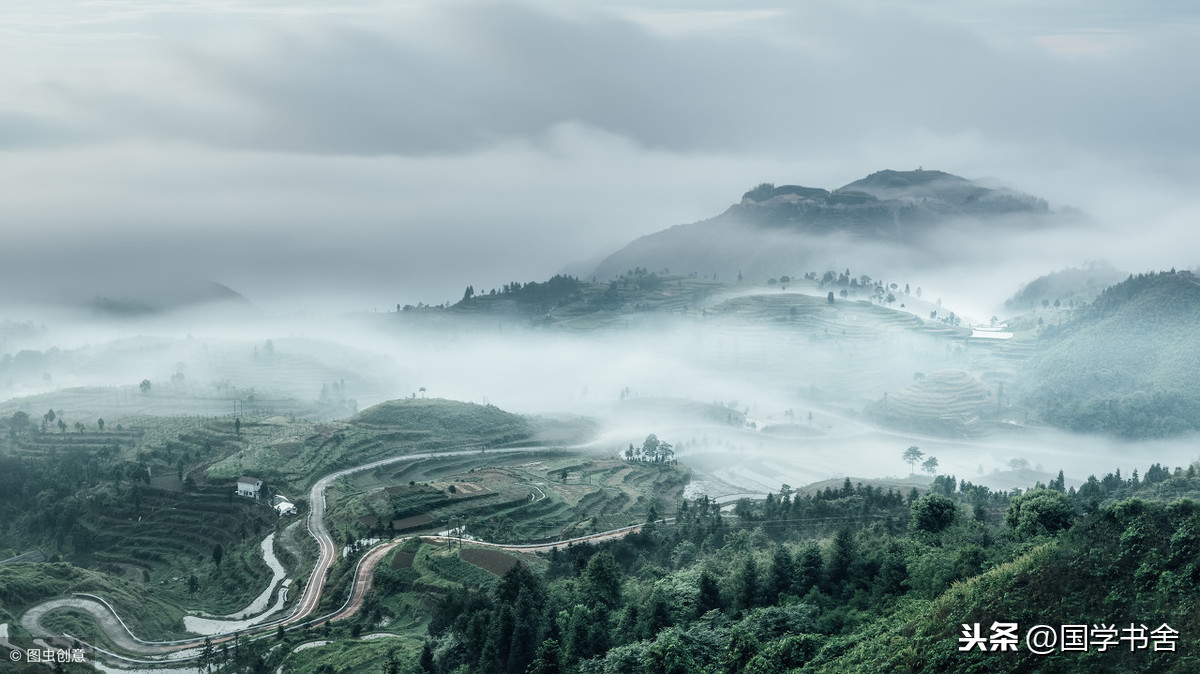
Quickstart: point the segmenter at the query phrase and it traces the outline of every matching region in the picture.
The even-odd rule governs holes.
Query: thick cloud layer
[[[264,306],[301,307],[323,297],[345,309],[452,299],[469,283],[482,287],[545,277],[572,262],[597,258],[641,234],[714,215],[760,180],[835,187],[881,168],[935,167],[972,178],[988,176],[1095,216],[1102,233],[1086,241],[1047,238],[1031,246],[1061,251],[1062,264],[1107,256],[1124,269],[1196,265],[1200,259],[1183,259],[1195,216],[1200,92],[1187,84],[1200,57],[1196,10],[1071,1],[963,8],[935,2],[762,4],[678,3],[653,11],[599,3],[194,3],[182,2],[30,3],[7,10],[0,57],[23,66],[0,74],[0,223],[7,240],[0,253],[8,297],[53,288],[57,296],[186,276],[223,281]]]

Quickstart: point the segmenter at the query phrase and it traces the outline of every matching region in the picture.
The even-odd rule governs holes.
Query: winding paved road
[[[327,507],[325,491],[335,480],[350,474],[401,462],[476,454],[485,452],[477,448],[433,453],[411,454],[383,459],[331,473],[319,479],[310,490],[307,524],[309,532],[318,542],[319,554],[299,602],[287,617],[258,625],[242,631],[210,638],[215,645],[238,636],[260,635],[284,627],[304,626],[327,620],[338,620],[354,615],[369,591],[374,570],[388,552],[412,536],[381,543],[371,549],[359,560],[347,599],[341,608],[327,615],[310,618],[320,604],[327,576],[337,558],[337,549],[324,522]],[[112,659],[131,664],[161,664],[182,662],[200,657],[198,651],[205,643],[204,637],[174,641],[148,641],[137,638],[111,606],[100,597],[78,593],[72,596],[48,600],[26,610],[19,620],[32,635],[55,637],[59,635],[42,626],[41,619],[56,610],[81,610],[93,616],[99,626],[117,648],[151,659],[129,657],[96,648]],[[641,524],[552,543],[507,545],[470,541],[473,545],[481,545],[514,551],[541,552],[575,543],[594,543],[621,537],[641,529]],[[487,454],[512,454],[571,448],[539,446],[486,450]],[[445,536],[424,536],[437,541],[464,540]]]

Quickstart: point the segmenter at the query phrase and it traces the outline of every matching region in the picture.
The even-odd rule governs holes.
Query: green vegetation
[[[491,447],[501,446],[527,440],[533,435],[533,430],[526,418],[503,411],[494,406],[438,399],[412,398],[381,403],[361,412],[350,419],[351,424],[373,428],[385,429],[388,433],[388,439],[401,438],[408,441],[450,437],[460,444],[478,444]]]
[[[298,674],[336,674],[340,672],[388,672],[388,667],[397,667],[395,671],[411,672],[419,665],[417,655],[421,649],[421,642],[416,640],[388,638],[371,640],[336,640],[329,645],[308,649],[284,659],[286,670]]]
[[[563,275],[556,275],[544,282],[513,282],[485,293],[476,294],[473,286],[468,286],[461,301],[454,306],[457,310],[468,312],[480,308],[485,308],[491,311],[502,308],[513,313],[530,316],[542,315],[564,305],[568,302],[581,299],[583,284],[576,278]],[[417,307],[407,306],[402,310],[411,311]]]
[[[680,276],[638,268],[630,270],[610,282],[588,283],[571,277],[555,276],[545,282],[511,283],[500,288],[468,296],[451,306],[405,306],[401,313],[403,318],[419,320],[425,323],[438,319],[470,320],[482,317],[513,320],[523,325],[581,330],[628,326],[631,320],[654,322],[656,316],[685,313],[699,310],[712,294],[725,286],[715,281]]]
[[[183,637],[180,617],[187,611],[222,615],[242,607],[265,586],[270,574],[261,557],[259,542],[274,529],[279,533],[275,552],[292,574],[301,573],[315,556],[314,543],[278,518],[263,499],[256,501],[234,497],[234,478],[247,473],[267,480],[264,496],[281,490],[295,498],[321,473],[387,455],[460,446],[500,446],[533,439],[534,427],[523,418],[490,407],[438,400],[411,400],[382,405],[365,412],[352,423],[316,424],[270,416],[110,419],[72,432],[53,430],[76,414],[51,408],[37,421],[21,410],[2,420],[5,432],[0,438],[0,510],[6,534],[0,541],[0,559],[34,550],[33,556],[71,564],[18,564],[3,568],[5,582],[0,587],[0,621],[12,622],[28,603],[90,588],[115,603],[141,637],[153,639]],[[533,524],[546,510],[546,502],[519,514],[530,499],[530,486],[524,485],[508,511],[490,512]],[[456,559],[457,575],[477,581],[490,575],[478,566]],[[347,579],[353,560],[338,564],[330,581],[334,591]],[[460,493],[450,484],[452,506],[472,500],[467,482]],[[53,618],[66,628],[91,620],[68,613]],[[576,526],[576,518],[558,518],[556,532]],[[80,576],[69,582],[53,582],[65,569]],[[154,593],[152,603],[127,598],[137,592]],[[579,429],[562,423],[553,432],[577,433]],[[447,566],[441,576],[456,578]]]
[[[1193,580],[1200,572],[1200,504],[1174,495],[1200,495],[1200,478],[1194,468],[1171,472],[1156,464],[1142,478],[1092,477],[1080,490],[1064,490],[1060,479],[1024,494],[998,492],[940,475],[927,494],[906,494],[847,483],[808,494],[782,493],[759,502],[739,501],[730,521],[707,499],[681,503],[676,520],[601,546],[572,546],[546,555],[546,566],[518,564],[493,583],[446,578],[458,573],[452,550],[412,544],[398,566],[377,571],[377,606],[405,602],[408,610],[431,611],[428,648],[413,646],[399,672],[730,672],[1193,671],[1198,658],[1186,648],[1200,628],[1193,607],[1200,595]],[[1146,623],[1150,632],[1164,623],[1180,632],[1177,653],[1112,647],[1108,652],[1032,654],[1022,644],[1016,653],[959,652],[963,624],[981,623],[985,638],[994,621],[1019,623],[1021,640],[1033,624]],[[424,586],[425,607],[407,598]]]
[[[460,556],[465,560],[497,576],[503,576],[519,561],[511,555],[492,548],[469,548],[461,551]]]
[[[563,451],[540,451],[515,454],[474,453],[467,455],[434,458],[353,475],[340,481],[328,494],[331,525],[337,539],[347,541],[409,533],[464,528],[469,535],[486,541],[506,543],[551,541],[642,522],[663,503],[675,503],[689,477],[689,470],[666,462],[624,461],[608,458],[590,458]]]
[[[414,398],[381,403],[354,416],[348,422],[312,423],[287,420],[277,417],[243,425],[241,434],[247,450],[232,454],[207,469],[209,479],[235,480],[239,475],[255,475],[282,489],[295,498],[302,498],[316,479],[336,469],[350,467],[388,456],[440,450],[507,446],[534,441],[537,428],[531,421],[490,406],[448,400]]]
[[[136,426],[110,420],[105,430],[67,433],[41,430],[16,413],[9,421],[6,452],[0,453],[0,512],[7,535],[0,540],[0,558],[38,549],[51,561],[64,561],[139,585],[173,606],[171,618],[151,620],[152,629],[179,635],[176,623],[185,608],[223,614],[240,608],[262,588],[271,574],[262,560],[259,544],[278,522],[273,512],[264,505],[233,497],[233,483],[211,482],[204,477],[202,466],[242,448],[222,420],[182,419],[140,420]],[[218,567],[211,556],[215,546],[223,548],[225,561]],[[155,638],[164,632],[146,631],[146,638]],[[50,412],[43,417],[49,427]],[[58,422],[65,414],[55,413]]]
[[[47,599],[68,596],[72,593],[81,592],[102,596],[124,617],[131,630],[139,636],[177,635],[182,633],[181,611],[157,587],[62,563],[44,563],[40,564],[14,564],[0,566],[0,622],[8,622],[11,629],[19,635],[24,633],[16,619],[24,610]],[[99,631],[89,626],[77,635],[88,637],[99,635]],[[78,618],[79,624],[90,625],[91,618]]]
[[[1106,290],[1096,301],[1063,325],[1045,328],[1043,350],[1029,362],[1023,374],[1024,398],[1046,421],[1073,430],[1136,438],[1171,436],[1200,428],[1200,397],[1194,384],[1200,377],[1200,362],[1193,348],[1200,330],[1200,283],[1191,272],[1170,272],[1139,275]]]

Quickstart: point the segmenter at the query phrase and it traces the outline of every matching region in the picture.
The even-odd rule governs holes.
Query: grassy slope
[[[21,564],[0,566],[0,610],[8,613],[1,621],[17,617],[27,608],[47,599],[65,596],[75,592],[93,593],[102,596],[114,606],[135,634],[144,638],[162,634],[177,633],[181,626],[181,612],[152,587],[62,563],[46,564]]]
[[[209,478],[231,480],[243,474],[258,476],[282,488],[295,499],[304,498],[308,487],[321,476],[336,469],[349,467],[387,456],[468,446],[481,447],[499,447],[528,440],[534,436],[534,425],[524,418],[493,407],[440,399],[405,399],[382,403],[357,414],[345,423],[312,424],[288,421],[278,417],[242,427],[248,447],[211,466],[206,473]]]
[[[359,426],[383,430],[400,437],[416,440],[453,437],[461,444],[479,443],[488,446],[497,446],[527,439],[532,435],[532,428],[525,418],[504,411],[494,406],[439,399],[412,398],[381,403],[361,412],[350,419],[351,423]]]

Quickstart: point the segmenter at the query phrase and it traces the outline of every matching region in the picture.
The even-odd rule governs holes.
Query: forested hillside
[[[1016,294],[1005,302],[1006,308],[1016,310],[1033,310],[1039,307],[1047,308],[1053,303],[1056,308],[1063,305],[1074,306],[1078,303],[1091,303],[1108,287],[1125,279],[1127,275],[1119,271],[1107,263],[1092,263],[1080,268],[1068,268],[1041,276],[1022,286]]]
[[[929,494],[900,494],[848,483],[810,496],[784,493],[760,502],[741,501],[735,518],[720,517],[718,506],[704,498],[681,507],[678,519],[603,546],[578,546],[555,552],[544,575],[517,565],[492,587],[450,592],[440,603],[430,625],[427,645],[414,667],[423,672],[752,672],[858,672],[1194,671],[1200,659],[1189,648],[1199,630],[1195,579],[1200,575],[1200,505],[1191,500],[1166,501],[1176,495],[1200,495],[1200,481],[1194,468],[1170,470],[1155,464],[1142,479],[1111,474],[1064,492],[1061,478],[1027,493],[1000,493],[946,476],[937,477]],[[1037,624],[1116,626],[1111,647],[1074,651],[1054,647],[1045,656],[1030,652],[1025,633]],[[960,650],[963,625],[980,624],[985,641],[995,622],[1018,624],[1015,651]],[[1120,639],[1129,624],[1146,625],[1144,642]]]
[[[1026,401],[1048,422],[1074,430],[1105,433],[1132,438],[1168,436],[1200,428],[1200,398],[1194,385],[1200,375],[1200,353],[1195,349],[1200,328],[1200,281],[1188,271],[1140,274],[1108,289],[1067,323],[1045,329],[1039,354],[1026,365],[1023,380]]]

